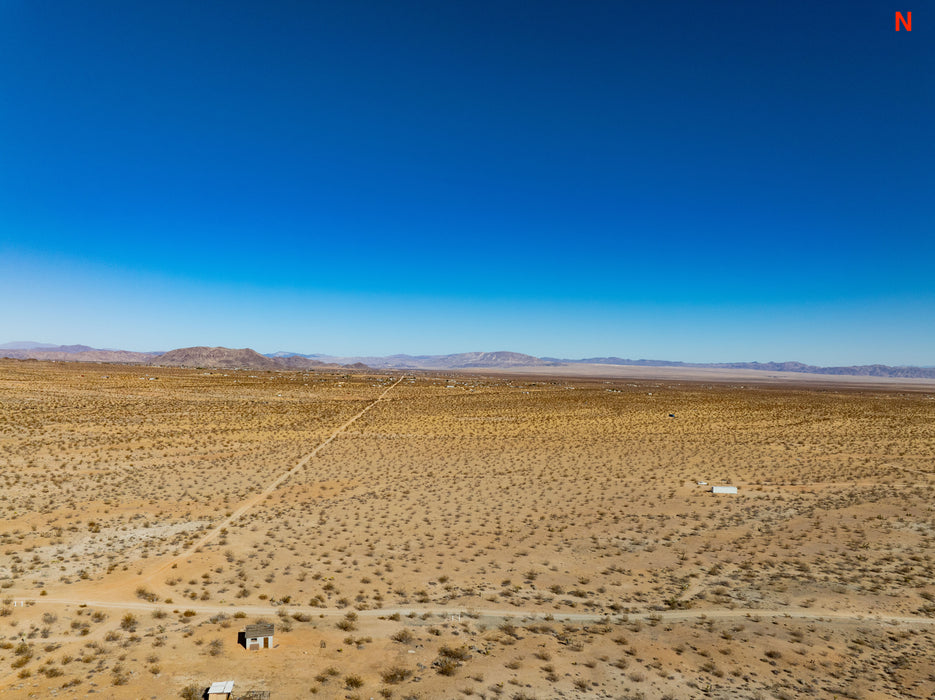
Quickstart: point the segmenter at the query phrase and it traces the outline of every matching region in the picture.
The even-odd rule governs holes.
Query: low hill
[[[319,368],[339,368],[343,366],[335,363],[326,363],[297,355],[282,357],[268,357],[249,348],[239,349],[200,346],[172,350],[155,359],[152,364],[167,366],[194,367],[206,367],[222,369],[299,370],[297,371]],[[366,368],[366,365],[356,365],[352,368]]]
[[[276,360],[264,356],[249,348],[237,349],[217,347],[196,346],[176,349],[169,351],[157,358],[153,363],[164,366],[193,367],[208,367],[220,369],[233,369],[240,368],[277,370],[283,368]]]
[[[327,363],[317,360],[312,359],[299,355],[292,355],[284,357],[279,357],[271,358],[281,368],[296,370],[301,370],[319,368],[339,368],[343,366],[336,363]]]

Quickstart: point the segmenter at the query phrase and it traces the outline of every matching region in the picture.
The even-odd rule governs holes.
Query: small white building
[[[274,625],[271,623],[256,623],[258,624],[246,625],[244,632],[244,645],[247,650],[257,650],[263,648],[271,648],[273,645]]]
[[[229,700],[231,694],[233,690],[234,680],[227,681],[213,682],[209,688],[208,687],[207,696],[208,700]]]
[[[736,494],[738,490],[736,486],[720,485],[716,485],[712,487],[711,492],[715,494]]]

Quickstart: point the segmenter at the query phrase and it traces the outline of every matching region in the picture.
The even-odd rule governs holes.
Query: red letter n
[[[907,16],[905,19],[900,12],[895,12],[895,31],[900,31],[901,22],[906,31],[911,31],[911,12],[907,12]]]

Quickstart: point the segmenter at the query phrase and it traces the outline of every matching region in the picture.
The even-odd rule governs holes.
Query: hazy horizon
[[[267,356],[283,353],[291,353],[299,355],[312,355],[327,358],[338,358],[355,359],[400,356],[422,357],[445,356],[459,354],[508,352],[517,353],[550,360],[579,361],[587,359],[615,358],[636,361],[680,362],[688,364],[712,364],[790,362],[801,362],[806,365],[830,367],[839,366],[858,366],[858,363],[820,365],[816,363],[804,362],[796,358],[689,360],[678,357],[649,357],[616,353],[597,355],[559,356],[546,353],[524,352],[509,348],[478,348],[464,349],[447,352],[393,352],[380,354],[370,353],[325,353],[314,350],[281,348],[273,350],[247,345],[234,347],[207,343],[174,346],[170,348],[154,348],[140,349],[117,346],[102,347],[81,342],[63,343],[29,340],[14,340],[0,343],[0,351],[18,349],[7,346],[22,343],[37,343],[21,349],[47,349],[54,351],[56,347],[86,346],[95,350],[124,351],[150,353],[163,353],[177,349],[195,347],[218,347],[235,350],[240,349],[250,349]],[[894,367],[913,367],[929,369],[931,365],[887,365],[887,363],[871,362],[860,365],[884,365]],[[42,348],[43,344],[51,347]]]

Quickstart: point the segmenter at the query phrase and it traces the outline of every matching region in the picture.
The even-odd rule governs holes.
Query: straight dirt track
[[[817,621],[852,621],[865,623],[935,625],[935,618],[881,614],[859,614],[828,610],[738,609],[677,610],[646,612],[633,612],[615,615],[580,613],[545,613],[540,610],[512,610],[414,606],[363,610],[356,613],[359,617],[376,618],[398,615],[461,615],[489,622],[551,620],[558,622],[596,622],[609,620],[628,621],[638,620],[643,621],[690,622],[702,619],[736,620],[754,618],[782,618]],[[72,605],[125,610],[153,611],[167,607],[157,603],[71,599],[48,597],[18,599],[36,605]],[[252,615],[262,615],[274,612],[269,606],[228,604],[224,605],[205,605],[194,603],[185,608],[201,614],[241,612]],[[342,617],[347,615],[347,609],[324,609],[298,605],[289,605],[284,608],[289,613],[305,613],[320,617]]]
[[[296,465],[273,480],[261,491],[240,506],[229,516],[184,550],[155,569],[145,577],[147,581],[164,572],[177,562],[189,556],[198,549],[215,539],[223,530],[241,518],[261,503],[285,481],[302,469],[327,446],[347,429],[379,403],[384,400],[388,393],[403,380],[405,376],[400,376],[394,383],[383,391],[377,398],[339,427],[326,439],[300,460]]]

